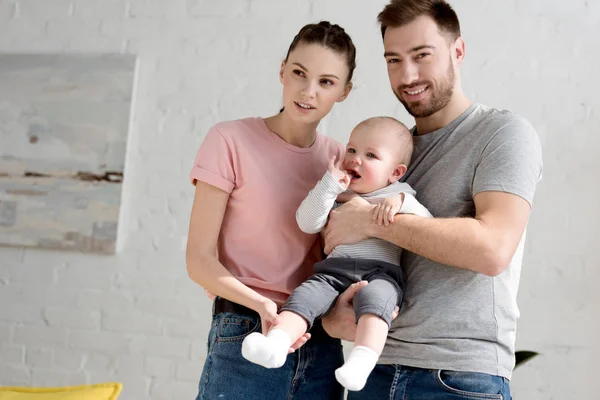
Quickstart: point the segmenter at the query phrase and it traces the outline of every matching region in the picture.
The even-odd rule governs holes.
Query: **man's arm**
[[[402,214],[396,215],[394,224],[387,227],[378,225],[372,218],[370,207],[354,201],[350,201],[330,214],[330,222],[325,231],[325,251],[329,252],[334,247],[343,243],[354,243],[369,237],[377,237],[395,244],[410,251],[440,263],[470,270],[492,276],[500,274],[508,265],[520,241],[530,214],[530,204],[519,196],[503,192],[488,192],[478,193],[474,198],[476,213],[475,218],[426,218],[414,215]]]

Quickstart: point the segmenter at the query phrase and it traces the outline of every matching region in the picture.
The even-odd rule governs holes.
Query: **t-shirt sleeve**
[[[214,126],[207,134],[198,151],[190,175],[190,179],[194,186],[197,180],[204,182],[220,189],[228,193],[232,192],[235,186],[234,152],[231,146],[220,131]]]
[[[524,119],[514,116],[511,120],[504,123],[491,138],[485,146],[477,166],[473,183],[473,196],[483,191],[497,191],[510,193],[521,197],[532,204],[536,187],[542,175],[542,152],[538,136],[533,127]]]

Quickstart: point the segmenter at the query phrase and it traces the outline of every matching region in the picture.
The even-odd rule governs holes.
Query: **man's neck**
[[[442,109],[428,117],[415,119],[417,132],[419,136],[427,134],[447,126],[464,112],[465,112],[472,103],[462,92],[457,93],[456,92],[450,102]]]

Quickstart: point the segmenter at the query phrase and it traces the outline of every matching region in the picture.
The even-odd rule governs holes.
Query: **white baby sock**
[[[353,349],[344,365],[335,371],[335,375],[338,382],[350,391],[360,391],[365,385],[369,375],[376,365],[379,357],[375,351],[365,346],[358,346]]]
[[[249,335],[245,338],[242,344],[242,356],[249,361],[267,368],[279,368],[285,363],[289,349],[291,345],[291,340],[288,334],[284,331],[280,329],[273,329],[265,336],[260,333],[256,332]]]

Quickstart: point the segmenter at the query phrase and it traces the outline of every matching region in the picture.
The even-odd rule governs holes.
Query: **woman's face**
[[[352,86],[347,80],[349,72],[345,58],[341,55],[329,49],[318,44],[305,44],[301,43],[289,54],[287,62],[282,63],[280,74],[280,79],[283,85],[283,101],[285,110],[292,119],[308,123],[318,122],[329,113],[335,103],[345,100]]]

